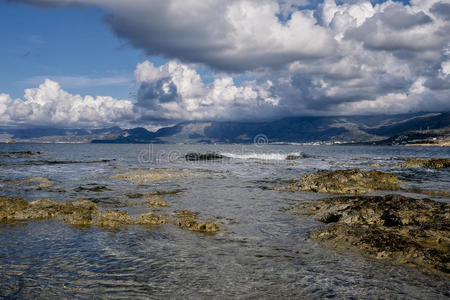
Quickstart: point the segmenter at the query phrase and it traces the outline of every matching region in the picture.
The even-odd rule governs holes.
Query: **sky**
[[[184,121],[227,120],[241,121],[268,120],[291,116],[316,115],[366,115],[450,111],[450,0],[373,1],[295,0],[0,0],[0,126],[82,128],[156,126]]]

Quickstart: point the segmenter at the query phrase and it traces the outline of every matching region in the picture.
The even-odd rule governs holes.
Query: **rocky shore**
[[[438,169],[449,168],[450,166],[450,159],[440,158],[433,158],[429,159],[423,158],[407,158],[402,162],[395,165],[400,167],[407,168],[429,168]]]
[[[396,263],[419,266],[422,270],[437,271],[450,275],[450,205],[428,199],[416,199],[399,195],[387,195],[385,196],[346,196],[326,198],[311,202],[303,203],[290,208],[293,213],[314,216],[316,220],[328,224],[311,233],[310,238],[334,248],[352,250],[371,258],[386,260]]]
[[[362,171],[358,169],[350,169],[348,170],[340,170],[328,172],[320,172],[306,175],[296,180],[291,184],[285,187],[275,188],[278,190],[287,189],[285,190],[296,191],[340,194],[362,194],[375,191],[373,190],[400,190],[399,184],[402,182],[394,174],[382,172],[376,170],[366,171]]]
[[[29,202],[23,199],[4,196],[0,196],[0,222],[7,223],[58,218],[73,226],[95,226],[112,229],[117,229],[127,225],[159,225],[171,222],[181,228],[191,231],[206,233],[215,233],[219,231],[219,226],[213,221],[197,221],[197,215],[187,210],[183,212],[189,212],[182,215],[177,210],[172,216],[160,215],[151,212],[138,215],[134,218],[125,210],[99,210],[98,206],[93,202],[86,200],[79,200],[72,202],[59,202],[49,199],[40,199]],[[152,198],[147,201],[149,206],[158,207],[169,206],[162,198]]]

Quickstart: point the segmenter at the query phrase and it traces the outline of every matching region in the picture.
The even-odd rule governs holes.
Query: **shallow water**
[[[327,195],[273,191],[273,187],[284,184],[284,180],[320,170],[331,170],[348,168],[375,169],[369,164],[380,163],[376,169],[392,172],[409,182],[404,187],[450,190],[450,170],[404,169],[392,166],[401,157],[450,157],[449,148],[423,147],[249,145],[112,145],[90,144],[0,144],[0,152],[40,151],[40,155],[0,155],[0,194],[25,198],[30,200],[44,197],[62,201],[90,199],[101,207],[126,209],[133,215],[150,210],[144,206],[127,206],[139,200],[129,196],[137,193],[146,194],[158,191],[180,191],[176,193],[161,196],[171,205],[159,212],[169,214],[178,209],[188,209],[198,213],[202,219],[216,221],[223,230],[214,236],[185,231],[169,224],[158,227],[130,226],[116,231],[93,227],[85,229],[73,228],[58,220],[39,221],[15,224],[0,224],[0,297],[19,298],[152,298],[171,297],[204,298],[280,298],[380,298],[449,299],[449,278],[424,274],[413,268],[392,265],[323,247],[307,238],[309,231],[323,225],[306,216],[293,216],[282,209],[300,202],[321,198]],[[161,181],[137,183],[111,176],[142,168],[176,168],[193,175]],[[219,152],[229,157],[218,161],[188,162],[182,157],[188,152],[209,152]],[[25,179],[38,176],[49,178],[52,187],[38,189]],[[305,153],[311,157],[295,161],[283,160],[287,155]],[[449,198],[432,198],[438,201],[450,202]],[[418,194],[407,194],[416,197],[426,197]]]

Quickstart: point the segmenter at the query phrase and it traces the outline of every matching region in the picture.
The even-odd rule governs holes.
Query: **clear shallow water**
[[[397,147],[321,146],[175,145],[25,144],[2,144],[0,152],[25,151],[43,152],[40,156],[12,158],[0,155],[0,194],[31,199],[46,197],[62,201],[89,199],[96,202],[100,207],[128,209],[131,215],[149,210],[141,206],[125,208],[132,201],[127,194],[179,190],[178,194],[161,196],[171,205],[160,213],[170,213],[177,209],[188,209],[199,213],[201,218],[215,220],[224,230],[215,235],[205,235],[184,231],[170,224],[159,227],[131,226],[115,231],[93,227],[86,229],[73,228],[58,220],[10,224],[0,224],[0,296],[15,298],[151,298],[177,297],[198,298],[283,298],[381,298],[442,299],[449,298],[449,279],[421,273],[412,268],[391,265],[326,248],[307,239],[308,232],[322,225],[308,217],[291,215],[282,209],[297,203],[327,196],[322,194],[279,192],[270,189],[282,184],[284,180],[317,171],[349,168],[374,169],[368,164],[379,163],[377,169],[393,172],[410,182],[404,186],[450,190],[450,174],[449,170],[403,169],[392,166],[398,157],[450,157],[449,148]],[[140,168],[178,168],[199,175],[143,184],[110,178],[114,174],[128,172]],[[226,154],[233,158],[209,162],[186,162],[182,156],[190,151],[204,153],[210,151]],[[28,178],[37,176],[48,177],[53,184],[52,188],[38,190],[34,186],[12,183],[4,180]],[[284,160],[287,154],[304,153],[313,157],[293,162]],[[88,191],[95,186],[105,186],[101,191]],[[439,201],[450,201],[444,198],[433,198]],[[416,193],[409,196],[426,197]]]

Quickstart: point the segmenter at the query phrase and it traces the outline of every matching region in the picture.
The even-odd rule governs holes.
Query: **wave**
[[[310,156],[300,152],[282,153],[246,153],[242,154],[236,153],[229,153],[225,152],[223,153],[219,153],[225,157],[233,159],[250,160],[292,160],[310,157]]]

